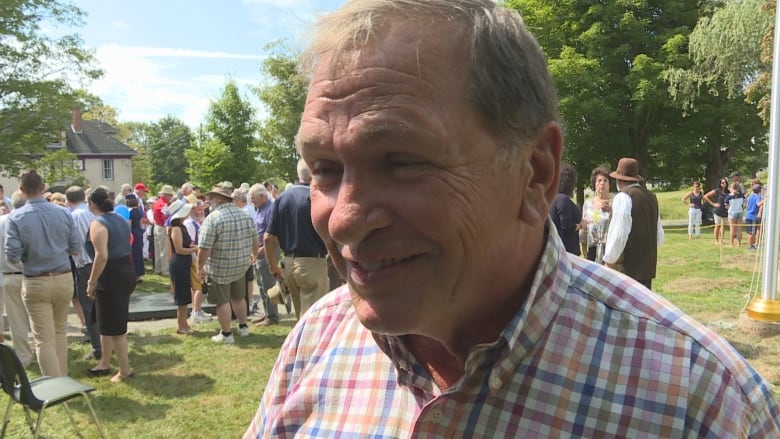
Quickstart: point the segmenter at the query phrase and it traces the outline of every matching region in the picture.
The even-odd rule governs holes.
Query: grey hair
[[[21,190],[17,190],[12,193],[11,200],[11,202],[13,209],[17,209],[23,206],[26,202],[26,200],[22,191]]]
[[[538,43],[525,26],[522,18],[517,12],[498,5],[491,0],[352,0],[338,10],[321,18],[313,29],[312,40],[302,55],[303,70],[311,74],[324,59],[330,59],[333,68],[349,51],[370,45],[382,36],[382,32],[394,21],[416,19],[427,22],[456,24],[463,31],[470,57],[469,71],[472,84],[467,91],[467,97],[506,145],[504,155],[508,158],[514,156],[519,149],[537,136],[548,123],[559,121],[557,93],[543,53]]]
[[[303,159],[299,159],[297,166],[297,173],[298,177],[301,182],[311,182],[312,178],[311,172],[307,165]]]
[[[191,182],[186,182],[182,184],[181,189],[182,190],[186,189],[185,188],[191,191],[193,190],[193,186]]]
[[[262,195],[266,196],[267,199],[268,197],[268,191],[262,184],[258,183],[253,185],[249,188],[248,193],[249,197],[252,198],[256,196]]]

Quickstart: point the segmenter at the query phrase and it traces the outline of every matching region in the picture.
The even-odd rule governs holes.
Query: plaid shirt
[[[204,221],[200,229],[198,247],[211,249],[207,270],[209,277],[218,284],[228,284],[244,276],[251,263],[251,252],[253,240],[257,235],[253,220],[241,209],[230,203],[225,203],[213,208],[211,212]]]
[[[631,279],[592,262],[567,254],[555,233],[551,232],[528,299],[495,343],[475,347],[467,360],[465,376],[443,393],[399,338],[369,333],[357,320],[345,286],[316,303],[291,332],[284,344],[255,417],[244,437],[370,437],[374,438],[549,437],[660,437],[757,438],[780,437],[780,411],[765,380],[723,339]]]

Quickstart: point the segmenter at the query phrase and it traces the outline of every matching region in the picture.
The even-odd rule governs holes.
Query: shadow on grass
[[[164,419],[171,408],[172,404],[153,402],[144,403],[137,399],[114,395],[102,395],[98,393],[91,397],[93,406],[102,424],[110,423],[129,424],[140,419],[150,420],[159,419]]]
[[[188,375],[179,375],[163,373],[151,373],[149,374],[139,374],[131,379],[126,381],[127,385],[138,391],[147,395],[167,399],[173,399],[188,398],[203,394],[210,392],[214,389],[215,379],[202,373],[196,373]]]

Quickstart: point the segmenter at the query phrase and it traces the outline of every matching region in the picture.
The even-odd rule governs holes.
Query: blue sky
[[[280,39],[287,39],[296,44],[318,14],[333,11],[347,0],[73,0],[74,4],[87,13],[84,26],[75,29],[83,38],[85,47],[94,49],[104,74],[103,78],[88,85],[88,90],[119,110],[119,121],[156,121],[169,114],[178,117],[193,128],[203,121],[210,101],[218,99],[227,79],[231,78],[238,83],[243,94],[253,102],[261,119],[265,113],[248,86],[262,83],[261,64],[266,53],[264,45]]]

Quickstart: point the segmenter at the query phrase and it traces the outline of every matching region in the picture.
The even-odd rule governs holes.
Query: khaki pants
[[[301,258],[285,257],[284,277],[291,294],[297,318],[306,312],[318,299],[322,297],[328,292],[329,284],[327,263],[325,258],[313,258],[303,257]]]
[[[25,277],[22,284],[22,298],[29,316],[39,364],[43,375],[52,376],[68,376],[67,328],[69,308],[73,294],[72,274],[68,272],[52,276],[42,276],[33,278]]]
[[[154,247],[155,251],[154,264],[154,273],[169,277],[169,266],[168,243],[168,238],[165,227],[154,225]]]
[[[29,365],[34,359],[32,349],[29,340],[29,336],[30,326],[28,314],[22,299],[22,290],[23,276],[20,274],[4,274],[3,297],[10,329],[12,343],[17,355],[25,367]]]

